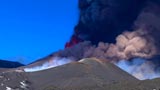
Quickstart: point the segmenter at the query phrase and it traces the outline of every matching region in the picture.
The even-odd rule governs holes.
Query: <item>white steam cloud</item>
[[[121,60],[117,63],[114,65],[118,65],[117,66],[130,74],[140,80],[152,79],[160,77],[160,73],[156,72],[154,64],[153,64],[150,62],[144,59],[140,58],[136,58],[135,60],[134,58],[132,62],[127,60]]]
[[[44,70],[48,69],[62,65],[67,64],[73,61],[73,60],[66,58],[61,58],[55,57],[57,58],[54,58],[51,60],[47,62],[46,62],[40,66],[36,66],[31,68],[25,68],[24,71],[27,72],[32,72]]]

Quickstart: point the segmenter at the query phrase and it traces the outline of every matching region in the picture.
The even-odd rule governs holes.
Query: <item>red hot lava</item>
[[[71,38],[71,40],[65,44],[65,48],[68,48],[73,46],[79,43],[80,42],[84,41],[82,40],[75,35],[74,34]]]

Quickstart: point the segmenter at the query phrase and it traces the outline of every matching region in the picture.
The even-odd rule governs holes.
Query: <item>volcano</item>
[[[126,90],[124,89],[131,90],[135,90],[139,89],[144,90],[151,90],[154,88],[152,87],[157,88],[158,88],[158,84],[159,80],[147,81],[140,81],[137,79],[133,77],[116,66],[115,65],[105,61],[96,59],[94,58],[86,58],[88,59],[83,59],[78,62],[75,62],[57,67],[46,70],[31,73],[21,72],[15,71],[14,69],[10,70],[7,70],[0,74],[0,85],[1,83],[0,89],[3,90],[94,90],[107,90],[105,89],[115,90],[119,89],[120,90]],[[156,87],[155,87],[154,82],[157,86]],[[11,89],[6,89],[6,88],[10,88]]]
[[[64,45],[64,49],[53,53],[28,65],[16,68],[0,68],[0,90],[160,90],[160,52],[160,36],[159,38],[160,30],[160,4],[159,0],[79,0],[79,5],[80,15],[78,24],[75,26],[73,35],[72,35],[70,40]]]

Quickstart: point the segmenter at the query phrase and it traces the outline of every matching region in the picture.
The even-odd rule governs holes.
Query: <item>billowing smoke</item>
[[[54,57],[54,58],[50,60],[47,62],[46,62],[43,64],[39,66],[36,66],[28,68],[24,68],[24,71],[27,72],[32,72],[44,70],[48,69],[62,65],[72,62],[72,60],[68,58],[64,58]]]
[[[146,32],[142,32],[143,30],[141,29],[136,30],[138,31],[126,32],[125,32],[117,37],[116,39],[116,43],[114,44],[100,42],[97,47],[92,47],[87,51],[84,53],[84,57],[90,57],[92,56],[97,57],[103,59],[107,59],[116,60],[114,61],[123,59],[128,60],[132,58],[138,57],[145,58],[151,58],[156,55],[159,54],[159,47],[158,47],[153,43],[156,42],[153,38],[148,36]]]
[[[116,44],[114,44],[110,45],[108,52],[108,53],[115,54],[114,56],[115,56],[120,59],[126,59],[126,60],[137,57],[148,58],[150,58],[155,55],[158,54],[158,49],[155,45],[154,42],[155,42],[152,37],[149,37],[146,33],[145,31],[144,33],[142,29],[139,30],[131,32],[125,32],[117,37],[116,40]]]
[[[140,80],[150,79],[159,78],[160,76],[160,72],[156,71],[159,69],[156,70],[156,66],[151,62],[141,58],[136,58],[131,61],[125,60],[121,60],[117,63],[114,64],[116,65],[122,69],[135,77]]]
[[[160,58],[156,58],[159,59],[155,61],[152,59],[156,56],[160,55],[160,35],[159,37],[160,31],[160,13],[159,15],[160,9],[160,5],[158,1],[154,0],[99,0],[79,0],[80,15],[80,19],[78,24],[75,29],[73,36],[79,39],[76,40],[86,41],[90,41],[91,43],[87,42],[83,42],[69,49],[74,52],[71,53],[78,53],[79,59],[74,60],[78,60],[83,58],[94,57],[105,60],[110,61],[114,63],[121,68],[136,77],[141,80],[155,78],[160,76],[158,71],[160,66]],[[85,50],[76,51],[76,47],[87,47]],[[68,56],[76,56],[72,54],[68,54]],[[73,37],[70,41],[72,42]],[[62,54],[58,54],[61,56]]]
[[[100,41],[105,42],[111,43],[115,42],[115,37],[123,32],[123,31],[127,30],[131,30],[131,26],[132,26],[139,13],[144,6],[144,3],[148,0],[79,0],[80,18],[80,19],[77,26],[75,28],[73,36],[75,36],[80,39],[82,40],[86,40],[91,41],[92,44],[98,44]]]
[[[144,58],[150,58],[155,55],[160,54],[160,47],[159,49],[160,43],[160,36],[159,38],[160,30],[160,23],[159,25],[160,19],[159,13],[160,11],[160,6],[157,0],[149,0],[151,1],[146,0],[79,0],[80,15],[80,19],[78,24],[75,28],[75,30],[70,42],[70,46],[74,45],[76,45],[71,43],[74,42],[76,37],[76,44],[79,43],[79,42],[86,41],[90,41],[92,45],[97,45],[99,46],[94,46],[85,51],[84,57],[96,56],[99,57],[106,59],[106,58],[114,60],[119,60],[123,59],[127,60],[131,58],[139,57]],[[111,41],[114,44],[110,44]],[[97,55],[97,52],[101,54]]]

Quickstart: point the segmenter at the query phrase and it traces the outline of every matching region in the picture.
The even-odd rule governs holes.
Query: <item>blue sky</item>
[[[64,48],[64,44],[69,40],[71,34],[72,34],[74,26],[77,24],[78,18],[78,0],[0,0],[0,59],[5,59],[15,61],[20,61],[26,64],[36,60],[37,59],[41,58],[53,52]]]

